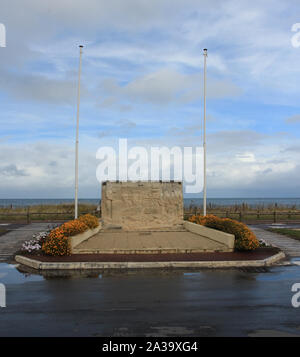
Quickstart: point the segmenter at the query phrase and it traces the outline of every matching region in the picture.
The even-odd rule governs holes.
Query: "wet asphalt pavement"
[[[291,287],[296,282],[300,283],[300,265],[282,266],[264,269],[181,271],[144,271],[112,273],[88,272],[59,273],[54,272],[46,276],[19,272],[14,265],[0,264],[0,282],[5,284],[6,288],[7,307],[0,309],[0,336],[250,336],[263,336],[300,336],[300,308],[294,308],[291,303],[292,294]]]

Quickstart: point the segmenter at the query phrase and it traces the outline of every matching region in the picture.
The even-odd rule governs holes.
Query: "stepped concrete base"
[[[100,232],[72,248],[72,254],[113,254],[145,254],[213,252],[232,252],[234,248],[234,236],[189,222],[183,222],[183,195],[181,182],[154,182],[148,181],[132,182],[113,182],[107,181],[102,183],[101,215],[103,224]]]
[[[124,231],[121,229],[104,229],[76,246],[72,251],[73,254],[131,254],[191,253],[208,252],[232,252],[234,247],[234,236],[189,222],[185,222],[184,224],[176,229],[169,228],[165,228],[161,230],[135,231]]]
[[[284,259],[285,255],[282,251],[263,260],[223,261],[176,261],[154,262],[44,262],[22,256],[16,256],[15,260],[19,263],[38,270],[90,270],[96,269],[100,270],[111,269],[170,269],[195,268],[229,268],[252,267],[266,267],[271,266]]]

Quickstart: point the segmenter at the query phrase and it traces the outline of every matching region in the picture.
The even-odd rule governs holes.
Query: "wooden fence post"
[[[275,210],[273,214],[274,216],[273,222],[276,223],[277,219],[277,215]]]
[[[239,215],[239,221],[242,222],[242,212],[240,210]]]

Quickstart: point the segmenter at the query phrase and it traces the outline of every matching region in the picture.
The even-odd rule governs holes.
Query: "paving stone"
[[[253,226],[249,226],[253,231],[257,237],[258,239],[262,239],[270,244],[279,248],[287,255],[292,257],[299,256],[300,256],[300,241],[288,237],[284,235],[272,232]]]

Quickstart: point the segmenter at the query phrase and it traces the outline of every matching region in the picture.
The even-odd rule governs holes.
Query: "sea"
[[[207,198],[207,203],[208,207],[229,206],[240,205],[244,204],[250,207],[257,207],[282,206],[294,208],[300,208],[300,198]],[[0,207],[23,207],[39,205],[57,205],[67,203],[73,203],[74,199],[69,198],[65,199],[49,199],[46,198],[42,199],[0,199]],[[184,205],[187,207],[191,205],[201,207],[203,202],[203,198],[184,198]],[[93,204],[98,205],[100,201],[99,199],[82,198],[78,200],[80,204],[81,203]]]

